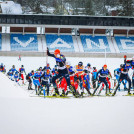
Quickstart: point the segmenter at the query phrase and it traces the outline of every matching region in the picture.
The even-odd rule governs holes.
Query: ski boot
[[[116,92],[115,92],[111,95],[114,96],[115,96]]]
[[[110,96],[110,94],[106,93],[106,96]]]
[[[79,92],[77,91],[76,90],[75,97],[77,98],[81,97],[80,96]]]
[[[65,96],[67,96],[69,92],[70,91],[66,91]]]
[[[30,88],[30,90],[35,90],[32,88]]]
[[[112,93],[109,88],[109,94],[113,94]]]
[[[83,97],[84,91],[83,93],[82,91],[80,96]]]
[[[125,91],[129,90],[125,87],[124,90]]]
[[[66,91],[62,90],[62,95],[61,93],[60,97],[65,97],[65,92]]]
[[[93,96],[94,96],[98,88],[98,86],[94,91],[92,95]]]
[[[127,95],[130,96],[132,95],[130,92],[129,90]]]
[[[38,93],[37,86],[35,86],[36,95],[38,95]]]
[[[92,95],[88,88],[86,88],[86,89],[88,93],[88,95]]]
[[[59,92],[57,88],[55,88],[55,94],[52,95],[54,96],[58,96],[59,94]]]
[[[98,94],[99,96],[101,93],[101,89]]]
[[[69,88],[72,92],[73,96],[77,95],[76,94],[76,91],[72,85],[70,85]]]
[[[47,92],[47,96],[49,96],[49,92]]]
[[[107,87],[105,95],[107,96],[111,96],[106,92],[108,92],[108,88]]]
[[[30,86],[28,86],[28,90],[30,90]]]
[[[38,95],[41,95],[41,89],[39,87],[38,91]]]

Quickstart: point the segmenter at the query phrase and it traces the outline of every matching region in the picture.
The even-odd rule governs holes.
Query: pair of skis
[[[35,95],[31,94],[28,96],[33,97],[37,97],[50,98],[70,98],[72,96],[66,96],[62,97],[64,96],[58,96],[60,95],[56,96],[49,96],[39,95]]]

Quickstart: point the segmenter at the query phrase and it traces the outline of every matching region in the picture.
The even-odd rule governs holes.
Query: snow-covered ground
[[[90,134],[88,133],[95,134],[133,134],[134,118],[133,113],[134,115],[134,97],[124,96],[120,95],[127,93],[120,92],[114,97],[99,97],[77,98],[49,98],[29,97],[29,92],[20,87],[6,77],[4,74],[0,73],[0,130],[0,134]],[[18,70],[22,63],[26,69],[27,73],[33,69],[35,70],[41,66],[45,66],[46,62],[46,57],[22,57],[22,62],[18,61],[18,57],[0,57],[0,63],[5,63],[7,71],[14,64]],[[102,58],[68,58],[67,56],[67,60],[71,61],[72,65],[76,65],[79,61],[83,61],[84,65],[85,65],[89,62],[92,66],[96,66],[99,70],[106,61]],[[109,69],[113,74],[113,69],[117,68],[122,62],[123,64],[123,59],[111,59],[106,60]],[[47,61],[50,61],[50,65],[52,68],[55,64],[55,60],[49,57]]]

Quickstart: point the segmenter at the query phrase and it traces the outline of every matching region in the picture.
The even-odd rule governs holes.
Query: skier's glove
[[[47,46],[47,56],[49,54],[49,50]]]

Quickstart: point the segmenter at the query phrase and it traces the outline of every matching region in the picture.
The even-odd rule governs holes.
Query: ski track
[[[4,74],[0,73],[0,108],[1,106],[0,113],[0,134],[90,134],[88,133],[95,134],[133,134],[134,118],[133,113],[134,115],[134,97],[126,96],[121,96],[127,92],[118,92],[116,97],[100,97],[76,98],[70,97],[72,98],[49,98],[29,97],[29,94],[33,92],[26,90],[27,86],[23,86],[21,87],[17,85],[12,81],[7,78]],[[45,66],[45,57],[23,57],[21,62],[17,61],[18,57],[0,57],[0,62],[3,62],[6,66],[7,71],[14,64],[18,70],[22,63],[26,69],[27,73],[33,69],[35,70],[41,66]],[[83,61],[85,66],[89,62],[92,66],[96,66],[99,70],[104,63],[105,60],[102,58],[66,58],[71,61],[72,65],[78,64],[78,61]],[[119,58],[116,59],[112,58],[107,59],[107,64],[109,69],[113,75],[113,70],[118,67],[122,62],[123,64],[123,59]],[[55,63],[54,59],[48,58],[50,62],[50,66],[53,67]],[[104,91],[101,93],[104,94]]]

